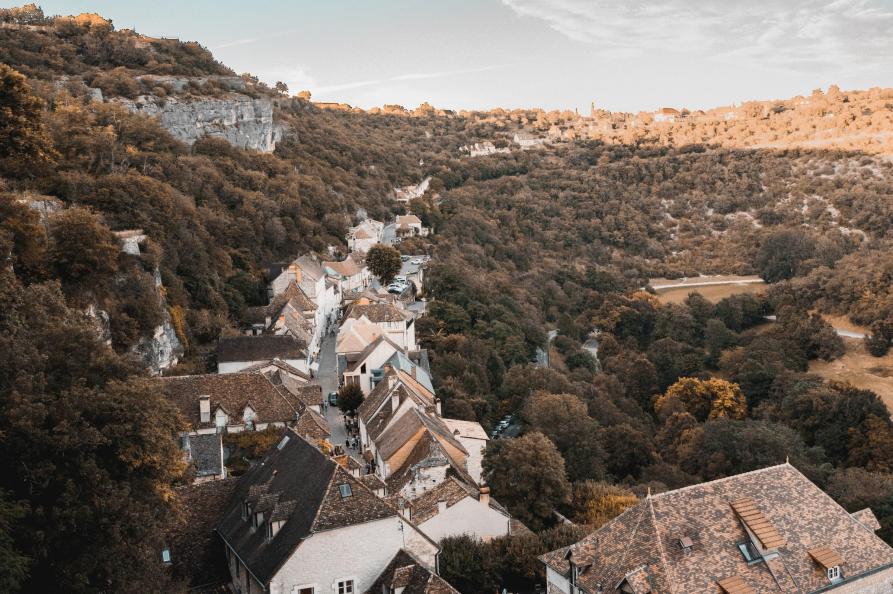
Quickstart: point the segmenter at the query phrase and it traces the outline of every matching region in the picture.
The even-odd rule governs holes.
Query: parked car
[[[328,397],[328,401],[329,405],[333,406],[337,406],[338,404],[338,393],[334,391],[329,393]]]
[[[420,265],[424,262],[423,261],[421,258],[411,259],[411,264],[416,265]]]

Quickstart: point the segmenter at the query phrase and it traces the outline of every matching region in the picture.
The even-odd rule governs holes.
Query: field
[[[733,294],[748,293],[762,293],[766,287],[765,283],[757,276],[744,276],[725,275],[721,276],[705,276],[680,279],[651,279],[648,284],[655,289],[658,300],[662,303],[682,303],[690,293],[697,292],[710,301],[714,303]]]
[[[893,352],[881,358],[872,357],[865,351],[861,340],[846,339],[847,352],[840,358],[829,362],[818,360],[810,362],[809,371],[829,380],[847,382],[858,388],[871,390],[880,396],[887,406],[889,410],[893,411]]]

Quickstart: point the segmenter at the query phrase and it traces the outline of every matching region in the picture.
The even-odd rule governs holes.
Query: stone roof
[[[359,262],[351,253],[345,260],[339,262],[333,261],[323,263],[326,269],[331,271],[343,277],[351,277],[356,275],[362,273],[364,266],[363,262]]]
[[[164,393],[179,410],[194,430],[213,427],[215,411],[220,408],[227,414],[233,424],[241,424],[243,412],[246,406],[250,405],[255,414],[255,423],[293,422],[306,406],[300,397],[283,388],[279,389],[266,377],[259,373],[241,373],[215,374],[165,377],[157,379]],[[209,396],[211,417],[207,423],[202,423],[200,413],[200,396]],[[319,386],[312,386],[316,391],[320,390]]]
[[[476,500],[480,499],[480,490],[452,476],[448,476],[443,482],[409,501],[411,508],[411,518],[416,524],[421,524],[439,514],[439,502],[444,501],[448,509],[468,497]],[[508,517],[511,516],[504,507],[491,497],[489,501],[489,507]]]
[[[303,276],[313,280],[319,280],[325,276],[325,272],[319,260],[315,256],[309,255],[303,255],[292,263],[300,268]]]
[[[358,409],[358,414],[366,428],[366,431],[371,440],[376,440],[396,413],[392,397],[396,394],[398,407],[407,399],[412,399],[418,407],[429,410],[435,405],[433,397],[424,391],[417,389],[410,383],[401,381],[405,378],[388,365],[385,369],[385,376],[365,398]]]
[[[266,361],[262,361],[242,369],[241,372],[262,372],[269,376],[269,372],[276,370],[284,373],[298,381],[303,380],[307,382],[313,380],[311,375],[279,359],[271,359]]]
[[[541,560],[563,576],[569,573],[568,553],[580,572],[578,582],[585,592],[595,593],[601,583],[605,594],[618,594],[625,578],[636,592],[633,580],[646,580],[651,591],[694,594],[719,592],[718,581],[737,577],[755,594],[777,594],[794,591],[813,592],[829,585],[826,571],[808,552],[820,548],[830,549],[844,559],[841,567],[843,578],[851,578],[893,563],[893,549],[876,536],[873,530],[848,513],[792,466],[784,464],[648,497],[576,544],[542,555]],[[762,562],[748,564],[737,545],[750,540],[760,542],[757,533],[768,526],[776,529],[783,544],[777,548],[777,555]],[[754,517],[761,516],[764,520],[746,530],[744,525],[751,517],[737,515],[731,504],[745,498],[752,500]],[[684,538],[692,544],[687,552],[679,541]]]
[[[359,318],[349,318],[345,320],[339,330],[336,341],[336,352],[341,353],[357,353],[361,352],[384,333],[381,327],[364,317]]]
[[[363,315],[373,323],[402,322],[407,320],[408,316],[401,310],[389,303],[370,303],[368,304],[356,304],[351,306],[347,313],[347,318],[359,318]]]
[[[269,451],[261,463],[254,466],[241,478],[222,515],[217,531],[226,543],[232,548],[259,582],[266,585],[282,565],[302,542],[319,532],[396,516],[397,512],[331,459],[290,429],[280,442]],[[244,501],[249,503],[250,513],[264,511],[264,517],[285,521],[278,533],[268,542],[266,523],[258,529],[252,528],[251,522],[241,518]],[[339,485],[350,485],[351,496],[341,497]]]
[[[306,357],[306,345],[290,336],[259,335],[261,336],[242,336],[220,339],[218,343],[217,360],[222,363],[228,362],[261,361],[277,358],[282,359],[300,359]]]
[[[456,437],[488,441],[489,437],[479,422],[454,419],[442,418],[443,423],[451,430]]]
[[[218,476],[223,474],[223,465],[222,434],[216,433],[194,435],[188,436],[190,462],[194,466],[196,477]]]
[[[393,592],[398,589],[402,589],[402,594],[459,594],[457,590],[451,586],[442,578],[423,566],[418,560],[405,550],[401,549],[382,572],[373,584],[366,592],[366,594],[381,594],[381,592]]]
[[[264,306],[245,308],[243,316],[244,320],[249,323],[265,324],[267,319],[276,320],[287,306],[291,306],[297,312],[314,312],[318,307],[306,294],[293,279],[283,292],[275,296],[268,305]]]
[[[331,436],[331,431],[326,419],[312,409],[308,407],[300,417],[295,425],[295,431],[300,435],[314,440],[327,439]]]
[[[171,566],[174,576],[184,580],[191,589],[205,587],[209,588],[229,582],[229,573],[226,567],[223,546],[214,533],[214,529],[222,514],[225,505],[237,485],[238,479],[224,479],[180,487],[174,490],[175,506],[179,513],[168,515],[170,522],[165,529],[165,541],[171,552]]]
[[[355,459],[351,456],[347,454],[342,454],[333,458],[336,462],[344,468],[351,471],[360,469],[361,467],[360,463]]]
[[[377,475],[373,473],[369,473],[371,474],[366,474],[359,477],[359,480],[369,488],[374,491],[380,489],[387,490],[387,484]]]

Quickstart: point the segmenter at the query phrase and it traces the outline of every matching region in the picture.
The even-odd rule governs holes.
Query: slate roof
[[[358,318],[364,316],[374,323],[397,322],[401,322],[407,320],[408,316],[401,310],[395,306],[389,303],[370,303],[368,304],[356,304],[351,306],[347,313],[347,318]]]
[[[386,362],[401,372],[401,379],[410,383],[418,383],[433,396],[434,392],[433,382],[429,373],[423,366],[414,362],[402,351],[398,351]],[[415,374],[413,378],[413,371]]]
[[[157,379],[164,393],[181,412],[194,430],[213,427],[215,410],[222,408],[233,424],[241,424],[243,411],[248,404],[256,414],[255,423],[288,422],[294,421],[305,408],[302,398],[293,394],[284,388],[280,389],[261,373],[231,373],[165,377]],[[211,416],[209,422],[201,423],[199,399],[204,395],[209,395]],[[309,387],[319,392],[319,386]]]
[[[185,580],[190,589],[202,587],[212,588],[216,585],[228,583],[230,578],[226,565],[222,543],[214,533],[214,529],[222,514],[225,504],[237,485],[238,479],[225,479],[178,487],[174,492],[176,514],[168,515],[169,523],[165,528],[165,541],[171,552],[171,566],[174,576]]]
[[[807,551],[824,546],[838,553],[845,560],[841,567],[844,579],[850,578],[893,563],[893,549],[874,534],[873,530],[848,513],[792,466],[784,464],[648,497],[576,544],[542,555],[541,561],[566,576],[570,566],[565,557],[569,550],[581,573],[577,583],[588,593],[595,593],[599,584],[603,585],[605,594],[616,594],[625,576],[640,572],[652,591],[683,594],[718,593],[718,582],[737,575],[756,594],[777,594],[793,591],[813,592],[830,584],[825,571]],[[768,523],[774,526],[786,543],[778,548],[778,556],[762,562],[748,564],[737,546],[750,538],[730,503],[743,497],[750,498]],[[687,552],[678,543],[683,536],[692,540],[691,550]]]
[[[189,444],[190,460],[195,469],[195,473],[196,477],[218,476],[223,474],[223,464],[222,437],[220,433],[204,434],[187,436]]]
[[[314,411],[313,409],[307,408],[303,414],[299,417],[298,421],[295,425],[295,431],[299,434],[308,438],[317,439],[328,439],[331,435],[331,431],[326,419]]]
[[[451,586],[442,578],[426,568],[414,557],[406,551],[401,549],[382,572],[373,584],[366,592],[366,594],[381,594],[381,592],[392,592],[398,588],[403,588],[402,594],[459,594],[457,590]]]
[[[439,514],[439,501],[445,501],[447,509],[469,497],[476,500],[480,499],[480,490],[452,476],[448,476],[443,482],[409,501],[411,508],[411,518],[416,524],[421,524]],[[504,507],[491,497],[488,506],[509,518],[510,514]]]
[[[243,336],[223,338],[218,341],[217,360],[222,363],[228,362],[261,361],[275,358],[284,359],[300,359],[306,357],[306,345],[289,336],[259,335],[261,336]]]
[[[265,586],[302,542],[319,532],[396,516],[397,512],[331,459],[290,429],[280,442],[269,451],[262,462],[251,468],[240,480],[226,507],[217,529],[219,534],[244,562],[253,576]],[[285,523],[271,541],[266,539],[266,524],[253,530],[250,522],[242,519],[242,503],[248,500],[252,514],[263,509],[266,518],[283,519]],[[350,484],[352,495],[343,499],[338,491],[341,484]]]

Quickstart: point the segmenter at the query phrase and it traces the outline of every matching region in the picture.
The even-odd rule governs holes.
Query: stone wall
[[[832,588],[826,591],[835,594],[889,594],[893,593],[893,568],[889,568],[855,581],[842,584],[836,588]]]

